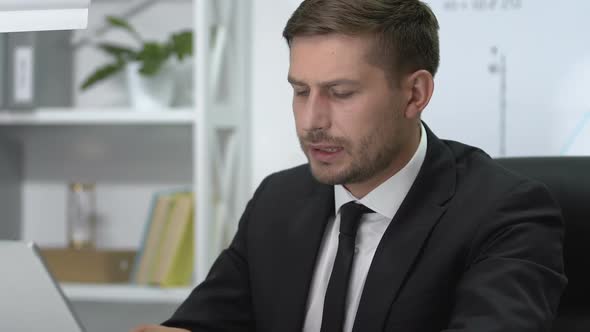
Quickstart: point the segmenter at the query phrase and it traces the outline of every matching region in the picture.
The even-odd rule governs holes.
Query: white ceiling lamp
[[[90,0],[0,0],[0,32],[36,31],[86,29],[88,22],[88,12],[90,4]]]

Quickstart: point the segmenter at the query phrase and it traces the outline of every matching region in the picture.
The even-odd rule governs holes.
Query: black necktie
[[[354,202],[345,203],[341,208],[340,232],[337,252],[325,297],[324,304],[321,328],[321,332],[342,332],[344,323],[346,298],[348,291],[348,287],[355,248],[355,240],[358,227],[361,217],[365,213],[373,212],[369,208]]]

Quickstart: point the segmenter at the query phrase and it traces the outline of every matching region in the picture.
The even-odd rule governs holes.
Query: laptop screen
[[[0,241],[0,261],[2,265],[0,273],[0,331],[22,332],[41,331],[82,332],[82,328],[60,288],[48,271],[35,245],[31,243],[12,241]]]

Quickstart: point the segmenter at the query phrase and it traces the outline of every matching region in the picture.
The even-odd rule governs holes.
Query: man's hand
[[[157,325],[142,325],[136,327],[129,332],[190,332],[190,331],[182,329],[173,328],[165,327]]]

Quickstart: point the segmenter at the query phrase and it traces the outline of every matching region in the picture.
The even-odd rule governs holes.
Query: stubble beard
[[[332,185],[340,185],[361,183],[370,179],[390,167],[392,162],[400,152],[400,144],[396,140],[395,133],[391,131],[387,132],[384,127],[379,129],[364,137],[355,145],[343,138],[339,138],[331,137],[323,131],[318,131],[310,132],[304,137],[299,137],[300,144],[308,160],[314,178],[321,183]],[[320,143],[331,143],[337,145],[342,146],[349,160],[345,165],[323,163],[312,159],[306,146],[308,143]]]

